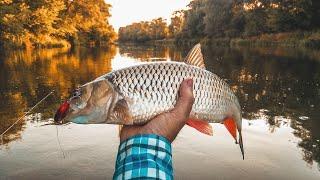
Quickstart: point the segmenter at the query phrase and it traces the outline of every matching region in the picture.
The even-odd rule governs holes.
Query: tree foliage
[[[217,0],[215,1],[206,1],[205,15],[204,19],[205,27],[205,33],[210,36],[223,36],[225,33],[230,27],[230,23],[232,16],[232,0]]]
[[[112,15],[108,12],[111,6],[102,0],[18,0],[0,0],[0,44],[4,45],[25,46],[59,46],[64,44],[81,44],[100,45],[104,43],[108,43],[114,40],[115,34],[112,27],[108,22],[108,18]]]
[[[208,37],[213,38],[228,37],[226,38],[240,37],[255,36],[267,33],[289,32],[296,31],[311,30],[320,28],[320,0],[192,0],[186,10],[177,11],[173,13],[168,29],[169,33],[166,38],[185,39],[190,39]],[[135,23],[135,24],[122,28],[119,35],[120,39],[132,40],[133,41],[137,40],[141,41],[158,39],[148,33],[148,30],[142,30],[140,27],[146,27],[141,25],[139,26]],[[167,31],[166,27],[162,27],[163,31]]]
[[[301,0],[289,1],[281,0],[277,0],[273,2],[273,7],[269,9],[268,13],[267,26],[269,26],[273,32],[283,32],[298,29],[307,29],[311,27],[312,9],[312,1],[310,0]]]
[[[184,22],[182,30],[181,35],[182,38],[201,37],[204,35],[205,23],[204,25],[205,9],[205,0],[194,0],[196,1],[191,1],[189,5],[188,4],[189,10],[184,11]]]
[[[161,18],[156,18],[158,19],[154,19],[151,21],[144,21],[136,23],[134,23],[125,27],[121,27],[119,30],[119,40],[122,41],[132,41],[143,42],[149,40],[160,40],[165,38],[168,36],[169,30],[166,23],[165,19]]]
[[[169,33],[169,37],[171,38],[177,36],[182,30],[183,25],[183,21],[184,11],[180,10],[182,11],[176,11],[172,14],[171,21],[170,25],[168,27]]]

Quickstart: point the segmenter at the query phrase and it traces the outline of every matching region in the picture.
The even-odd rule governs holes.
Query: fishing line
[[[59,138],[58,130],[58,126],[56,124],[56,134],[58,143],[60,150],[62,153],[64,160],[65,158],[65,154],[61,146],[61,144]]]
[[[7,132],[13,127],[20,121],[24,118],[35,108],[46,99],[52,94],[53,94],[54,90],[53,90],[49,93],[43,98],[39,101],[32,107],[26,112],[25,111],[24,115],[19,118],[9,127],[0,135],[1,140],[1,144],[3,144],[3,137],[6,132]]]

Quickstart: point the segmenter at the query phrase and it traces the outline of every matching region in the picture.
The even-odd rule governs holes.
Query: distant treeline
[[[287,32],[308,32],[319,29],[320,25],[320,0],[192,0],[188,6],[188,9],[174,12],[171,19],[171,22],[167,27],[164,19],[159,18],[150,22],[141,22],[126,26],[119,29],[119,41],[135,41],[158,40],[169,38],[173,38],[177,40],[207,38],[211,39],[224,38],[243,38],[257,36],[264,34],[280,33]]]
[[[80,44],[94,46],[109,43],[115,39],[115,33],[112,27],[108,22],[110,15],[109,11],[111,6],[103,0],[0,0],[0,46],[11,47],[45,47],[66,46]]]
[[[165,39],[168,35],[168,29],[166,21],[162,18],[158,18],[151,21],[143,21],[138,23],[134,23],[125,27],[121,27],[119,30],[119,40],[122,41],[137,41],[141,42],[151,40]]]

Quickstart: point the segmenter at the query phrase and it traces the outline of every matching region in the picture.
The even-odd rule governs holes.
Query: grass
[[[312,32],[295,32],[285,33],[267,34],[263,34],[263,35],[244,38],[239,38],[231,39],[230,41],[230,45],[233,46],[274,46],[295,47],[303,47],[316,48],[320,48],[320,31],[316,31]]]
[[[0,42],[0,46],[1,44],[2,48],[9,49],[24,49],[43,48],[63,48],[70,47],[70,43],[65,40],[61,39],[54,38],[49,36],[43,36],[35,38],[36,37],[28,36],[30,37],[18,38],[10,41],[6,40]]]
[[[278,47],[276,46],[285,47],[301,47],[316,48],[320,48],[320,30],[315,31],[301,31],[284,33],[264,34],[257,36],[246,37],[232,38],[224,37],[226,38],[210,38],[206,37],[201,39],[197,38],[193,39],[180,39],[175,42],[178,45],[188,45],[190,46],[200,42],[205,45],[218,46],[226,47],[233,46],[241,46],[264,47]]]

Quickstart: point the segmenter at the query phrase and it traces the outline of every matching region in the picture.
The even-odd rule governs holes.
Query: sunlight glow
[[[111,64],[112,70],[116,70],[121,69],[127,67],[128,67],[139,64],[140,63],[142,63],[136,60],[136,59],[125,56],[120,55],[119,50],[117,50],[117,54],[115,56],[112,60]]]
[[[171,14],[177,10],[186,9],[186,7],[190,2],[191,0],[147,0],[106,0],[106,2],[112,5],[110,22],[113,26],[117,32],[120,27],[125,26],[135,22],[150,20],[160,17],[170,20]]]

